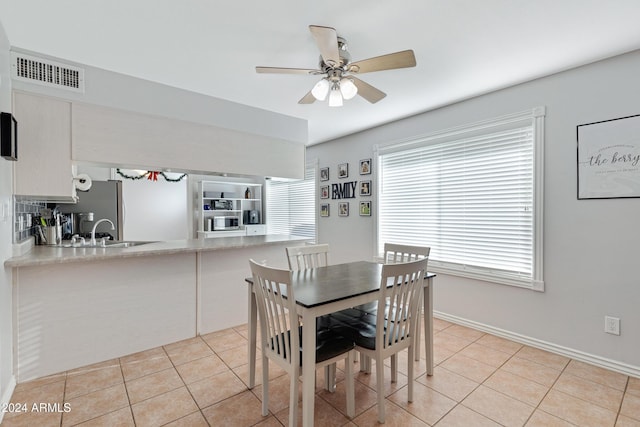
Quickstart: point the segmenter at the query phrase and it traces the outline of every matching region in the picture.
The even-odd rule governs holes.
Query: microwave
[[[217,216],[213,218],[213,231],[226,230],[230,230],[239,229],[239,224],[238,217],[232,216]]]

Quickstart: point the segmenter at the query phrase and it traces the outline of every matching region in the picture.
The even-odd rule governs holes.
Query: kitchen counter
[[[255,236],[244,236],[207,239],[194,239],[154,242],[126,248],[107,248],[83,247],[73,248],[49,246],[36,246],[24,255],[13,257],[5,261],[4,266],[8,268],[91,261],[159,255],[166,255],[182,253],[202,252],[245,248],[286,243],[287,242],[297,243],[310,240],[306,238],[288,235],[259,235]]]
[[[127,248],[72,248],[36,246],[24,254],[5,261],[5,266],[13,269],[14,357],[16,380],[21,382],[104,361],[246,323],[248,314],[246,277],[251,276],[248,259],[264,261],[271,267],[287,268],[286,247],[304,245],[309,239],[285,235],[267,235],[156,242]]]

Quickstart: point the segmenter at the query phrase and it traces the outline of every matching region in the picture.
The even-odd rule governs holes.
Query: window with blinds
[[[536,163],[541,159],[541,135],[535,136],[542,128],[535,115],[530,113],[484,123],[379,149],[378,253],[382,253],[384,242],[426,246],[431,246],[430,269],[443,272],[499,282],[541,290],[541,233],[536,233],[541,224],[541,188],[536,187],[542,180],[535,175],[542,170]]]
[[[316,213],[315,204],[316,198],[315,187],[315,167],[308,166],[305,170],[305,180],[286,181],[270,180],[266,181],[266,202],[267,230],[268,234],[288,234],[316,239]]]

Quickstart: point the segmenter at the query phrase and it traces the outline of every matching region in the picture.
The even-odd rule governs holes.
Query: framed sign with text
[[[640,115],[635,115],[615,119],[579,125],[577,127],[577,147],[578,199],[627,198],[640,197]]]

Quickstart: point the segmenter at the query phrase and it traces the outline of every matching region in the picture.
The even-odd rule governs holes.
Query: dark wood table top
[[[292,284],[294,288],[296,303],[304,307],[309,308],[338,301],[357,296],[378,291],[380,287],[382,264],[374,262],[360,261],[333,265],[297,271],[292,271]],[[435,277],[434,273],[427,273],[426,278]],[[246,278],[247,283],[253,284],[253,278]]]

